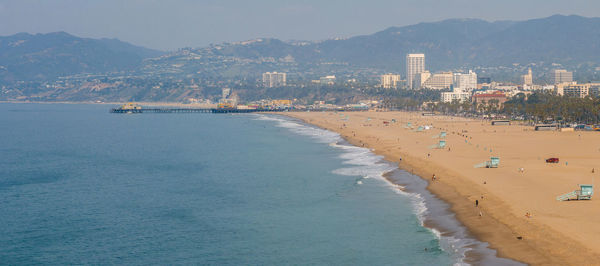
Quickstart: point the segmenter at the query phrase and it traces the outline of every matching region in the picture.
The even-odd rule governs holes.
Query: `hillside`
[[[130,70],[138,67],[144,58],[159,56],[162,52],[136,46],[114,39],[98,39],[80,38],[64,32],[57,32],[45,34],[33,34],[21,33],[0,38],[0,80],[7,82],[22,80],[44,80],[67,75],[82,73],[100,73],[114,71]]]

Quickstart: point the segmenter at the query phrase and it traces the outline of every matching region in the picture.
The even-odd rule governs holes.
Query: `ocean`
[[[22,104],[2,103],[0,110],[0,265],[39,264],[107,264],[298,265],[441,265],[465,264],[508,265],[518,263],[497,257],[487,244],[473,239],[448,210],[448,206],[427,191],[425,181],[399,169],[367,149],[351,146],[337,134],[280,115],[243,114],[109,114],[107,105],[59,104]],[[429,228],[423,224],[437,224]]]

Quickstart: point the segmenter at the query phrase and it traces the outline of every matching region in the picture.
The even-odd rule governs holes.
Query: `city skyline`
[[[93,38],[117,38],[138,45],[161,50],[172,50],[184,47],[200,47],[216,43],[241,41],[258,38],[276,38],[284,40],[304,40],[313,41],[369,34],[394,26],[403,26],[455,18],[475,18],[489,21],[506,20],[518,21],[549,16],[554,14],[577,15],[593,17],[600,4],[582,0],[572,1],[567,7],[561,0],[545,1],[537,0],[524,2],[513,0],[500,2],[459,0],[450,2],[426,1],[402,1],[380,0],[375,2],[357,1],[346,2],[336,1],[321,3],[314,0],[308,0],[300,3],[291,1],[264,1],[248,3],[241,1],[207,1],[197,2],[184,0],[166,3],[158,1],[74,1],[62,0],[49,2],[37,0],[15,1],[0,1],[0,37],[21,32],[42,33],[65,31],[79,36]]]
[[[0,137],[4,142],[0,151],[1,265],[165,264],[202,265],[588,265],[600,260],[599,201],[593,193],[600,152],[600,1],[580,0],[327,0],[0,0]]]

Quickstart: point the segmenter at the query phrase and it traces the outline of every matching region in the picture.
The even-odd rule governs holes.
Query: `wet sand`
[[[576,184],[591,184],[600,169],[600,132],[535,132],[531,126],[514,125],[506,126],[492,126],[488,121],[442,116],[423,117],[420,113],[394,112],[348,112],[344,113],[324,112],[284,113],[309,123],[339,133],[352,144],[370,148],[390,161],[397,162],[402,169],[420,176],[429,182],[428,190],[451,205],[451,210],[476,238],[490,243],[490,247],[497,250],[499,256],[531,264],[591,265],[600,261],[600,227],[596,226],[600,221],[600,200],[559,202],[555,197],[579,188]],[[487,161],[492,156],[500,157],[500,168],[475,168],[474,165]],[[445,149],[433,149],[440,139],[435,137],[442,131],[447,132]],[[560,157],[560,164],[545,164],[545,158]],[[426,125],[432,126],[430,130],[415,131],[416,127]],[[412,123],[413,129],[405,128],[408,122]],[[479,206],[475,208],[475,200],[479,201]],[[436,181],[430,180],[435,173]],[[526,217],[525,213],[531,213],[531,217]]]

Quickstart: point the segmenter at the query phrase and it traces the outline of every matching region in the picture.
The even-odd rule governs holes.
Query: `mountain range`
[[[45,34],[36,34],[20,33],[0,38],[0,80],[8,81],[29,80],[45,80],[63,76],[81,73],[100,73],[130,70],[139,66],[145,58],[160,56],[163,52],[132,45],[115,39],[102,39],[80,38],[64,32],[56,32]]]
[[[257,39],[243,42],[218,44],[200,48],[188,48],[170,52],[163,52],[132,45],[115,39],[99,39],[81,38],[62,32],[35,35],[22,33],[0,38],[0,82],[15,82],[21,80],[51,80],[58,77],[82,73],[101,73],[127,71],[145,71],[149,73],[173,73],[205,75],[213,77],[257,77],[263,71],[309,72],[316,75],[345,70],[370,69],[374,72],[389,72],[404,73],[405,55],[412,52],[425,53],[427,68],[433,71],[481,66],[509,66],[515,64],[529,64],[574,67],[584,64],[595,66],[600,65],[600,19],[575,16],[554,15],[549,17],[522,21],[502,21],[490,22],[478,19],[455,19],[390,28],[368,35],[321,41],[283,41],[276,39]]]
[[[406,53],[426,53],[427,66],[435,70],[474,66],[498,66],[514,64],[545,63],[555,63],[569,65],[591,62],[600,64],[600,18],[589,18],[573,15],[569,16],[555,15],[550,17],[523,21],[507,21],[489,22],[477,19],[453,19],[430,23],[422,23],[401,27],[392,27],[370,35],[358,36],[350,38],[300,44],[283,42],[275,39],[262,39],[262,41],[225,45],[212,52],[222,55],[247,58],[266,57],[280,58],[290,54],[299,62],[341,62],[360,67],[370,67],[403,73]]]

